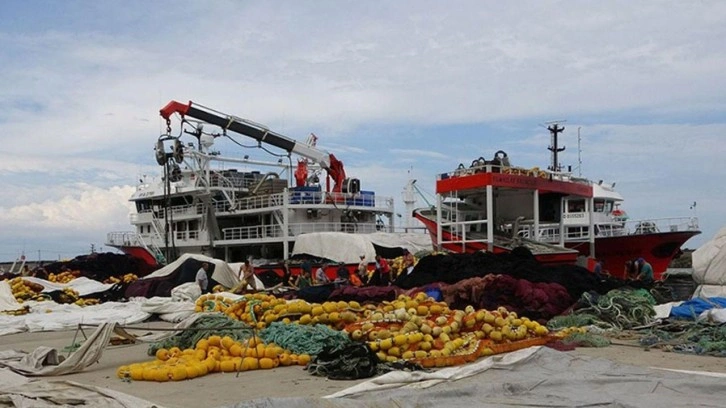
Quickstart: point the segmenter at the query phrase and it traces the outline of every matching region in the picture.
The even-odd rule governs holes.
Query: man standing
[[[206,293],[208,285],[208,277],[207,272],[209,267],[208,263],[204,262],[201,266],[196,275],[195,280],[197,284],[198,284],[200,288],[202,293]]]
[[[380,277],[381,285],[386,286],[391,283],[391,275],[390,271],[391,271],[390,267],[387,261],[379,255],[376,255],[376,269]]]

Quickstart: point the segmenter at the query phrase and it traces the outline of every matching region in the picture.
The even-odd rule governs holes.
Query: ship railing
[[[637,235],[662,232],[678,232],[695,231],[699,230],[698,218],[694,217],[672,217],[670,218],[649,219],[639,220],[629,220],[624,223],[624,228],[627,232],[628,235]]]
[[[275,193],[275,194],[256,196],[242,198],[235,201],[235,209],[240,210],[255,209],[264,208],[276,205],[281,205],[283,201],[283,193]]]
[[[373,233],[385,229],[385,226],[373,223],[343,223],[337,222],[323,223],[318,222],[314,223],[293,223],[288,225],[288,236],[292,237],[306,233],[323,232]],[[280,238],[284,237],[283,230],[280,225],[258,225],[256,226],[235,227],[222,229],[223,237],[224,240],[241,240],[271,238]]]
[[[386,196],[377,196],[372,193],[356,194],[354,195],[342,193],[312,192],[303,191],[289,191],[287,194],[287,202],[289,206],[302,205],[316,205],[331,204],[346,207],[362,207],[389,208],[392,212],[393,204],[393,198]],[[285,193],[276,193],[276,194],[248,197],[236,200],[235,204],[235,208],[239,210],[264,208],[272,206],[283,206],[285,198]]]
[[[438,174],[438,180],[473,175],[479,173],[498,173],[525,176],[544,178],[551,180],[585,183],[590,183],[586,179],[575,177],[570,172],[552,171],[545,169],[541,169],[538,167],[527,168],[497,164],[493,164],[480,159],[474,161],[471,165],[467,167],[462,164],[454,171]]]
[[[107,233],[106,244],[110,246],[142,246],[143,242],[140,236],[136,232],[128,231],[118,231]]]

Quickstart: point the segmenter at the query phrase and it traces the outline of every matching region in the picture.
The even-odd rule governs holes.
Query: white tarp
[[[148,319],[151,315],[141,310],[141,304],[137,302],[108,302],[97,305],[81,307],[74,304],[60,304],[50,301],[38,302],[32,301],[24,303],[32,308],[30,313],[18,316],[0,315],[0,336],[20,332],[58,331],[76,328],[81,323],[85,324],[98,325],[109,322],[116,322],[122,324],[134,324]]]
[[[0,406],[20,408],[67,407],[132,408],[160,407],[159,405],[113,390],[67,381],[57,381],[31,380],[17,373],[21,373],[30,376],[55,376],[78,372],[98,361],[117,325],[113,324],[104,324],[97,328],[81,346],[64,361],[60,361],[56,350],[48,347],[39,347],[30,354],[14,350],[0,350],[0,365],[9,369],[0,369]]]
[[[432,243],[429,234],[401,233],[384,233],[380,232],[368,234],[352,234],[336,232],[321,232],[319,233],[308,233],[300,235],[296,239],[292,255],[305,254],[338,262],[342,262],[350,264],[360,262],[360,256],[364,255],[366,260],[372,262],[376,255],[374,245],[390,248],[404,248],[413,253],[423,250],[432,250]]]
[[[697,249],[692,253],[693,278],[696,283],[700,285],[726,285],[726,226],[716,234],[714,238]]]
[[[44,293],[70,288],[78,292],[79,296],[85,296],[90,294],[103,292],[111,288],[114,284],[105,284],[86,277],[79,277],[70,281],[67,283],[62,283],[52,282],[38,278],[32,277],[23,277],[23,279],[44,286]]]
[[[692,296],[693,299],[697,298],[701,298],[705,299],[715,297],[726,297],[726,286],[720,285],[709,285],[704,284],[697,286]]]
[[[140,302],[141,306],[141,311],[151,314],[159,315],[162,320],[170,322],[179,322],[194,314],[195,304],[193,300],[175,299],[172,292],[172,297],[153,297],[148,299],[144,298],[135,298],[131,300]],[[195,283],[191,284],[199,288]]]
[[[723,379],[694,373],[683,373],[620,364],[606,359],[589,357],[557,351],[546,347],[534,347],[480,360],[472,364],[438,370],[433,372],[392,372],[331,395],[324,399],[308,397],[286,398],[265,398],[228,405],[235,408],[250,407],[301,408],[325,406],[329,408],[426,407],[468,408],[477,407],[628,407],[651,408],[696,406],[703,407],[721,407],[726,397],[726,389],[723,385]]]
[[[158,270],[157,270],[141,279],[145,279],[168,276],[176,270],[188,259],[194,259],[203,262],[214,264],[214,269],[212,277],[215,281],[228,288],[231,288],[239,284],[238,269],[233,270],[231,266],[224,261],[202,255],[194,254],[183,254],[173,262]]]
[[[22,309],[23,306],[19,303],[17,301],[13,295],[12,290],[8,282],[5,280],[0,282],[0,312],[5,311],[13,311],[17,310]]]
[[[0,369],[0,406],[11,408],[56,408],[63,407],[86,408],[162,408],[162,406],[125,393],[105,388],[77,383],[72,381],[49,381],[38,379],[29,379],[6,370]]]

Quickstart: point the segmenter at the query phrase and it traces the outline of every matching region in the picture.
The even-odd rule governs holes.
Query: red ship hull
[[[677,256],[683,244],[693,236],[698,235],[701,231],[685,231],[606,237],[598,237],[595,241],[595,257],[603,262],[604,270],[609,272],[611,276],[623,279],[626,278],[625,263],[642,257],[653,266],[655,280],[661,279],[673,258]],[[575,263],[578,254],[545,253],[534,255],[539,262],[554,264]],[[487,250],[487,244],[479,242],[468,242],[465,247],[461,244],[452,243],[442,244],[443,248],[450,251],[460,253],[472,253],[482,250]],[[590,242],[568,242],[565,247],[579,251],[579,255],[590,256]],[[436,234],[436,222],[426,217],[416,214],[416,218],[425,224],[435,245],[438,241]],[[453,236],[450,232],[443,230],[443,241],[451,241]],[[507,248],[495,246],[493,253],[509,252]]]
[[[161,267],[154,256],[147,250],[145,248],[137,246],[122,246],[116,248],[124,253],[132,257],[140,260],[146,264],[152,270],[157,269]]]
[[[603,262],[603,270],[608,271],[613,277],[626,278],[625,263],[642,257],[653,266],[655,280],[660,279],[673,259],[678,255],[683,244],[692,237],[700,233],[699,231],[684,231],[680,232],[664,232],[648,234],[630,235],[607,237],[598,237],[595,241],[595,257]],[[585,256],[590,256],[590,243],[572,243],[565,243],[568,248],[576,249]]]

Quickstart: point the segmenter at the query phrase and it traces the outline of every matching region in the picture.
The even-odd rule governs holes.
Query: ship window
[[[594,203],[594,211],[597,212],[604,212],[605,204],[605,202],[600,200],[596,200]]]
[[[584,212],[585,210],[585,201],[583,200],[570,200],[568,201],[567,212],[570,213],[577,213]]]

